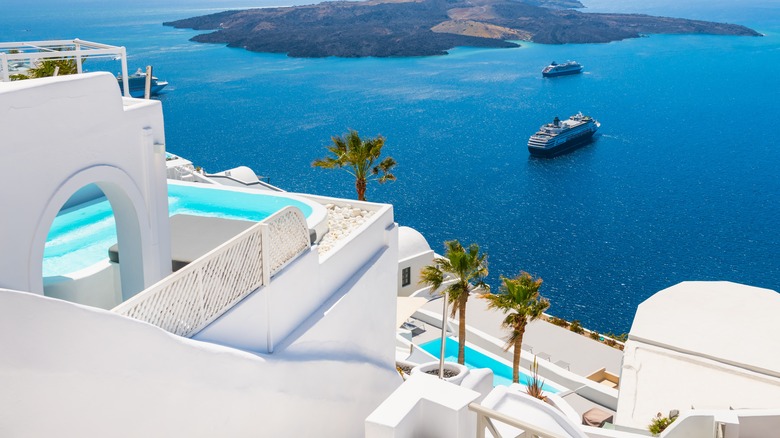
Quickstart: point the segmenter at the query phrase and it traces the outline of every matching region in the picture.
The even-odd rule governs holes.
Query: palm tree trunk
[[[466,331],[466,305],[468,297],[468,293],[464,291],[459,298],[459,324],[458,339],[459,343],[458,356],[458,363],[462,365],[465,364],[465,353]]]
[[[358,200],[363,201],[365,201],[365,195],[367,184],[366,179],[364,178],[357,178],[355,184],[358,197]]]
[[[521,337],[516,338],[514,343],[513,360],[513,383],[519,383],[519,370],[521,355],[521,351],[522,349],[521,344],[522,342]]]
[[[513,358],[513,383],[519,383],[519,370],[524,332],[527,324],[527,321],[524,317],[517,325],[515,328],[518,334],[515,339],[514,345]]]

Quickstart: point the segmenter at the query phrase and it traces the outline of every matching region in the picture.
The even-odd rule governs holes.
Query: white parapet
[[[4,396],[0,398],[0,435],[5,436],[46,437],[52,436],[171,437],[225,437],[290,436],[359,437],[363,435],[363,419],[401,382],[392,365],[375,359],[368,353],[342,352],[318,353],[313,346],[307,354],[285,354],[264,356],[172,335],[154,326],[99,309],[26,293],[0,289],[0,383]]]
[[[434,376],[423,373],[412,375],[365,420],[365,438],[396,438],[431,437],[464,438],[474,436],[475,425],[472,414],[468,412],[468,405],[481,396],[478,392],[441,380]]]

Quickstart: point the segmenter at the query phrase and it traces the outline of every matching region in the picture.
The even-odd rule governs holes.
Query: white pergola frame
[[[130,90],[128,81],[127,58],[125,46],[115,46],[76,39],[71,40],[56,40],[21,42],[10,42],[0,43],[0,81],[10,82],[10,62],[21,61],[31,64],[43,59],[52,60],[71,59],[75,57],[78,73],[82,73],[82,61],[87,58],[119,58],[121,65],[123,88],[125,97],[130,97]]]

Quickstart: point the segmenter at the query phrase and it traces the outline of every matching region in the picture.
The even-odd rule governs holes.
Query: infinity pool
[[[465,352],[466,366],[471,369],[478,368],[489,368],[493,370],[494,376],[493,386],[503,385],[508,386],[512,384],[512,367],[467,346],[466,345]],[[447,338],[445,349],[445,361],[457,362],[458,346],[458,342],[451,338]],[[440,338],[420,345],[421,348],[437,358],[439,358],[441,343]],[[520,369],[520,384],[525,386],[530,379],[530,376]],[[544,383],[543,390],[550,393],[558,393],[559,390]]]
[[[108,258],[108,248],[117,242],[115,223],[111,206],[106,198],[100,198],[94,201],[62,211],[55,219],[48,234],[44,252],[43,269],[43,277],[61,276],[90,267]],[[313,208],[303,201],[289,197],[230,190],[221,190],[206,186],[198,186],[168,183],[169,215],[186,214],[255,221],[260,221],[287,206],[294,206],[300,209],[307,218],[312,214]]]

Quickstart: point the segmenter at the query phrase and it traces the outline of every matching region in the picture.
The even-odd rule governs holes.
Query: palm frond
[[[362,182],[357,190],[360,198],[365,191],[365,182],[375,178],[380,184],[389,181],[395,181],[395,177],[390,171],[396,163],[391,157],[387,157],[379,163],[375,164],[381,155],[382,148],[386,140],[380,135],[374,138],[361,139],[357,131],[350,129],[347,133],[341,136],[332,136],[330,145],[325,148],[331,155],[324,158],[315,160],[311,166],[329,169],[340,168],[346,171],[358,181]]]

